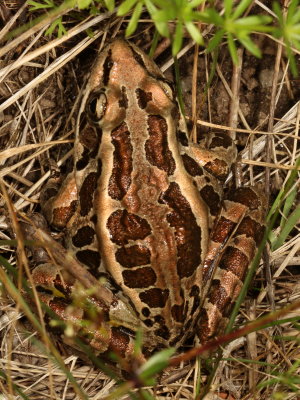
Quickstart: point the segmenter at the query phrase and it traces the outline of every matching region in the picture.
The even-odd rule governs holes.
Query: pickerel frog
[[[49,184],[43,191],[41,201],[44,213],[52,226],[65,229],[66,246],[95,278],[106,276],[102,289],[111,295],[111,303],[102,305],[91,299],[101,309],[93,328],[78,327],[78,334],[83,337],[101,354],[113,349],[126,359],[132,354],[133,340],[136,330],[141,328],[143,332],[143,350],[146,355],[161,347],[180,346],[188,338],[197,334],[203,344],[223,329],[227,314],[241,287],[247,269],[262,235],[263,201],[254,188],[240,188],[233,191],[227,199],[223,199],[223,183],[236,157],[236,148],[227,134],[210,134],[198,145],[189,142],[171,85],[164,77],[153,61],[134,45],[124,40],[116,39],[104,49],[93,66],[80,110],[75,147],[74,173],[60,185],[57,195],[53,197],[54,187]],[[46,292],[41,296],[63,320],[80,321],[87,313],[80,309],[70,316],[67,311],[66,299],[76,287],[74,276],[69,287],[55,266],[37,266],[32,274],[40,290],[51,281],[66,298],[56,297]]]

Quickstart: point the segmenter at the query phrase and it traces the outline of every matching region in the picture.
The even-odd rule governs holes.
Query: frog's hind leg
[[[208,172],[220,181],[225,181],[230,171],[232,164],[236,161],[237,155],[237,150],[235,145],[231,138],[226,133],[211,133],[206,135],[204,139],[198,144],[189,143],[188,150],[184,149],[186,153],[190,155],[196,162]]]
[[[202,279],[203,281],[203,293],[204,303],[201,312],[198,327],[198,335],[202,345],[224,330],[227,323],[227,317],[242,287],[245,276],[258,246],[262,239],[264,228],[263,221],[266,209],[264,196],[256,189],[252,187],[243,187],[234,190],[228,194],[211,233],[208,251],[204,262]]]
[[[39,300],[47,307],[43,307],[43,317],[52,331],[55,319],[54,313],[60,321],[55,323],[55,331],[61,333],[64,342],[82,353],[82,349],[78,343],[77,338],[84,343],[90,345],[93,353],[102,357],[111,364],[116,364],[111,361],[110,353],[114,352],[122,370],[131,371],[132,367],[138,367],[145,359],[142,353],[138,354],[135,349],[134,339],[135,333],[139,326],[139,320],[131,308],[110,291],[108,287],[101,284],[89,274],[85,267],[78,262],[71,253],[66,250],[50,236],[45,219],[42,215],[37,213],[31,215],[30,219],[35,225],[23,222],[21,224],[22,230],[26,238],[34,242],[43,241],[43,247],[35,246],[32,251],[35,265],[32,269],[32,281],[38,294]],[[36,311],[37,307],[31,295],[24,293],[26,299]]]
[[[106,307],[97,298],[90,294],[92,290],[85,290],[82,285],[72,279],[62,279],[62,276],[56,265],[48,263],[37,266],[32,273],[33,280],[37,288],[40,300],[48,306],[48,312],[45,312],[45,319],[50,329],[61,336],[64,343],[75,349],[80,357],[84,351],[81,344],[89,345],[93,355],[98,356],[113,366],[118,361],[122,370],[130,371],[133,366],[137,367],[145,360],[143,355],[136,352],[134,340],[135,332],[123,326],[114,326],[111,318],[118,307],[125,312],[123,306],[118,304],[118,300],[115,298],[113,310],[110,310]],[[114,362],[112,360],[111,353],[115,353]],[[51,310],[56,315],[56,319],[51,313]]]
[[[204,138],[199,144],[190,143],[186,140],[182,140],[182,137],[179,137],[180,143],[180,152],[185,169],[192,178],[198,189],[203,202],[207,206],[209,231],[212,228],[214,220],[219,213],[221,202],[223,198],[223,185],[237,156],[237,152],[235,144],[228,135],[221,133],[211,133]]]

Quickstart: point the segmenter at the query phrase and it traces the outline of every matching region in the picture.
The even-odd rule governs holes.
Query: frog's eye
[[[165,80],[160,80],[160,85],[161,83],[162,88],[168,97],[172,100],[174,100],[174,90],[171,83],[169,81]]]
[[[103,90],[102,91],[94,92],[89,98],[87,102],[86,110],[89,118],[92,122],[96,123],[100,122],[104,115],[106,110],[107,100],[106,94],[105,94]]]

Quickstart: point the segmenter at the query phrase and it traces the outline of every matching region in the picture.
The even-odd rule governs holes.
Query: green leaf
[[[162,11],[164,10],[158,10],[154,5],[151,0],[145,0],[147,9],[148,9],[154,22],[156,28],[160,35],[164,37],[169,37],[170,35],[168,23],[169,19],[167,15]]]
[[[300,48],[300,31],[298,30],[297,23],[300,18],[300,10],[298,7],[299,1],[292,0],[289,6],[288,11],[286,18],[284,16],[281,9],[279,4],[276,2],[273,3],[273,9],[278,18],[279,27],[275,29],[273,35],[279,38],[282,37],[286,47],[286,51],[288,59],[290,64],[290,68],[294,77],[298,77],[298,72],[297,65],[293,51],[291,49],[291,44],[299,50]],[[295,6],[297,2],[297,7]]]
[[[46,8],[54,8],[55,6],[55,4],[50,0],[44,0],[44,3],[38,3],[37,1],[29,0],[27,4],[30,6],[32,6],[32,8],[30,8],[30,11],[34,11]]]
[[[234,42],[233,37],[230,33],[227,33],[228,41],[228,46],[231,57],[234,63],[234,64],[238,64],[238,58],[236,46]]]
[[[138,0],[126,0],[118,7],[117,16],[122,16],[128,13],[134,6]]]
[[[158,22],[154,21],[155,26],[157,30],[161,36],[169,38],[170,36],[169,27],[167,22]]]
[[[290,19],[287,19],[288,24],[292,25],[296,25],[300,20],[300,7],[297,12],[296,12],[292,15],[291,15]]]
[[[190,35],[196,43],[203,45],[204,43],[203,38],[199,30],[194,24],[193,22],[185,22],[185,25]]]
[[[127,37],[134,33],[137,27],[138,22],[143,8],[143,6],[142,2],[138,2],[140,3],[137,3],[133,12],[132,16],[126,29],[126,35]]]
[[[226,17],[227,19],[230,15],[232,10],[233,2],[232,0],[224,0],[225,18]]]
[[[89,12],[91,16],[92,15],[94,16],[98,15],[98,10],[96,6],[92,5],[91,4]],[[90,33],[89,34],[87,29],[86,31],[87,33],[91,38],[90,34]],[[91,32],[92,30],[89,31]]]
[[[90,5],[92,0],[77,0],[79,10],[80,9],[84,9],[88,7]]]
[[[223,27],[224,25],[224,19],[215,9],[209,8],[202,12],[198,12],[199,18],[202,22],[204,22],[209,24],[213,24],[217,26]]]
[[[67,32],[62,22],[62,17],[60,17],[53,21],[52,23],[45,33],[45,35],[49,35],[50,36],[54,31],[57,27],[57,35],[59,38],[66,34]]]
[[[148,11],[152,18],[153,18],[153,14],[158,11],[157,7],[155,6],[151,0],[144,0],[145,4],[146,7]]]
[[[296,225],[300,219],[300,206],[298,206],[290,215],[282,229],[277,239],[273,245],[273,250],[275,250],[279,248],[285,241],[287,237],[291,231]]]
[[[206,52],[208,53],[213,51],[219,44],[224,36],[225,31],[223,30],[225,29],[221,29],[217,31],[213,37],[209,42],[206,48]]]
[[[67,32],[67,31],[64,26],[60,17],[60,23],[58,25],[58,36],[57,34],[58,38],[59,38],[68,33]]]
[[[266,25],[272,21],[272,18],[268,16],[251,16],[239,19],[234,22],[235,27],[239,29],[244,29],[250,31],[248,32],[258,31],[262,32],[275,30],[274,29],[274,27],[266,26]]]
[[[152,60],[155,51],[157,47],[158,42],[160,35],[157,30],[154,33],[154,35],[152,39],[151,47],[148,53],[149,58],[151,58]]]
[[[235,22],[235,24],[237,24],[241,26],[252,26],[268,24],[268,23],[272,22],[272,18],[270,16],[256,15],[252,15],[254,16],[249,16],[238,19]]]
[[[240,17],[250,4],[251,2],[252,4],[253,0],[243,0],[239,2],[238,5],[234,11],[231,17],[231,18],[235,20],[236,19]]]
[[[286,47],[286,51],[288,59],[290,64],[290,68],[294,77],[298,77],[298,70],[297,65],[294,54],[290,48],[289,44],[287,42]]]
[[[141,395],[140,399],[147,400],[155,400],[155,398],[147,391],[142,389],[141,391]],[[134,398],[132,397],[133,400],[135,400],[138,398],[136,397]]]
[[[284,22],[283,19],[283,15],[280,7],[278,3],[276,2],[274,2],[273,5],[273,10],[276,15],[277,15],[278,19],[280,25],[283,26]]]
[[[176,26],[174,38],[173,36],[172,51],[173,56],[175,56],[180,50],[182,45],[183,35],[183,26],[181,22],[178,22]]]
[[[271,245],[271,247],[272,249],[275,242],[276,242],[277,238],[274,232],[272,230],[269,235],[268,239]]]
[[[105,4],[108,10],[108,11],[113,12],[115,7],[115,0],[105,0]]]
[[[46,35],[50,36],[53,32],[55,29],[57,25],[57,20],[56,20],[52,22],[50,26],[46,31],[45,34]]]
[[[168,22],[173,19],[177,19],[176,18],[175,10],[172,8],[166,8],[168,9],[159,10],[156,12],[155,13],[153,16],[154,21],[159,22]]]
[[[286,21],[287,23],[291,23],[292,22],[295,15],[297,11],[297,9],[299,5],[299,0],[292,0],[289,5],[288,10],[286,17]]]
[[[198,21],[202,21],[201,14],[199,12],[191,11],[193,10],[189,10],[182,14],[182,17],[177,18],[181,20],[184,22],[194,22],[194,23]]]
[[[142,366],[138,372],[141,379],[146,380],[153,377],[156,374],[162,371],[168,365],[170,357],[176,352],[175,348],[167,348],[157,353],[148,359],[146,363]]]
[[[154,4],[158,7],[160,8],[158,9],[163,9],[169,7],[170,7],[170,0],[150,0],[153,4],[154,6]]]
[[[300,167],[300,156],[296,161],[291,172],[289,173],[289,177],[284,187],[280,189],[280,191],[275,199],[269,212],[266,219],[267,225],[268,225],[273,216],[278,210],[280,206],[280,205],[283,201],[283,199],[286,195],[291,189],[296,181],[298,172],[298,168]]]
[[[294,188],[288,195],[284,203],[283,211],[282,212],[282,216],[280,224],[280,229],[282,229],[284,225],[289,213],[291,208],[293,205],[297,192],[296,188]]]
[[[261,58],[261,52],[260,50],[251,39],[249,36],[245,35],[242,36],[237,36],[238,39],[248,51],[254,55],[258,58]]]
[[[191,0],[188,4],[190,8],[195,8],[197,7],[205,1],[206,0]]]
[[[143,333],[141,329],[137,330],[134,342],[134,352],[135,354],[139,354],[141,353],[143,338]]]

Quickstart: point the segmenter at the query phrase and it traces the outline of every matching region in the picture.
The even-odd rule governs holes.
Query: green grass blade
[[[231,0],[224,0],[224,5],[225,15],[226,19],[227,17],[228,19],[231,14],[233,5],[233,1]]]
[[[280,191],[275,200],[268,214],[266,221],[268,225],[268,222],[272,217],[274,213],[279,208],[281,203],[296,181],[297,180],[298,170],[300,166],[300,156],[296,161],[294,168],[290,173],[289,177],[285,185]]]
[[[117,16],[123,16],[129,12],[134,6],[138,0],[126,0],[118,7]]]
[[[261,52],[260,50],[251,39],[249,36],[245,35],[246,36],[237,36],[238,39],[249,52],[258,58],[261,58]]]
[[[231,18],[235,20],[235,19],[239,18],[252,2],[254,0],[243,0],[239,2],[231,17]]]
[[[126,35],[127,37],[134,33],[137,27],[141,13],[142,13],[143,5],[141,2],[138,2],[135,7],[131,18],[128,25],[126,29]]]
[[[172,53],[175,57],[179,51],[181,49],[183,37],[183,26],[181,22],[178,22],[176,26],[175,33],[174,37],[173,38],[172,49]]]
[[[189,33],[192,38],[197,44],[202,45],[204,44],[203,38],[199,30],[195,25],[193,22],[186,22],[185,25]]]
[[[291,214],[287,220],[286,221],[277,239],[273,245],[272,248],[273,251],[279,248],[284,243],[292,229],[293,229],[300,220],[300,206],[298,206]]]
[[[236,64],[237,66],[238,62],[238,58],[236,46],[234,42],[234,40],[232,34],[228,33],[227,32],[228,42],[228,46],[231,57],[235,65]]]
[[[11,296],[20,306],[22,310],[37,331],[44,337],[44,330],[40,323],[32,312],[31,309],[22,296],[12,281],[2,268],[0,268],[0,281],[5,284],[5,288]],[[55,362],[71,382],[75,390],[81,399],[88,400],[87,396],[82,390],[71,373],[65,365],[63,360],[59,354],[55,347],[48,338],[48,344],[52,354],[55,358]],[[11,270],[12,266],[0,255],[0,262],[6,270]]]
[[[222,39],[224,36],[224,29],[220,29],[215,33],[213,37],[209,42],[206,48],[206,52],[208,53],[213,51],[220,43]]]
[[[280,229],[282,229],[285,224],[286,220],[288,217],[288,215],[293,205],[297,194],[297,191],[296,186],[295,188],[291,190],[291,191],[286,198],[283,209],[282,214],[280,225]]]

